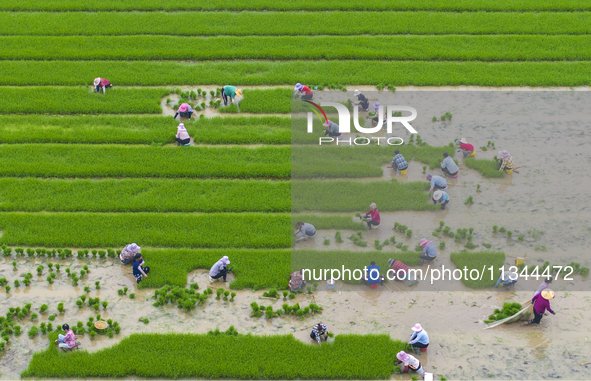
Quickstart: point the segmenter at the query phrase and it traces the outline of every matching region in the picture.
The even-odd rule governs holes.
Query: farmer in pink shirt
[[[96,92],[100,92],[101,87],[103,91],[103,93],[106,93],[106,88],[112,88],[112,84],[108,80],[103,78],[97,77],[94,81],[95,90]]]
[[[59,347],[63,350],[71,349],[75,347],[76,345],[76,338],[74,333],[70,328],[68,324],[63,324],[62,328],[66,334],[65,335],[59,334],[58,339],[54,342],[59,343]]]
[[[371,203],[373,204],[370,204],[370,211],[369,211],[361,216],[361,217],[365,219],[368,227],[368,231],[372,229],[372,225],[377,226],[380,224],[380,215],[375,203]]]
[[[549,300],[554,298],[554,291],[547,288],[540,293],[536,294],[532,299],[534,315],[534,319],[531,320],[524,324],[530,324],[534,323],[539,324],[546,310],[550,312],[555,316],[555,312],[551,309]]]
[[[182,146],[190,145],[190,137],[183,123],[180,123],[177,129],[177,133],[175,137],[177,142]]]

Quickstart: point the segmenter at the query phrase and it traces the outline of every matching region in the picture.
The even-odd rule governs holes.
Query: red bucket
[[[372,289],[377,289],[378,288],[378,284],[371,284],[370,287]]]

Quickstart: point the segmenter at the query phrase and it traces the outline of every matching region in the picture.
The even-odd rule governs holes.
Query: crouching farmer
[[[147,278],[150,270],[150,267],[143,267],[144,263],[144,261],[141,253],[138,253],[135,258],[135,260],[133,264],[133,274],[135,277],[138,284],[142,281],[143,278]]]
[[[209,275],[209,279],[212,283],[217,280],[221,277],[223,278],[223,282],[226,282],[226,277],[229,270],[226,266],[230,264],[230,262],[227,256],[223,256],[220,260],[215,263],[210,270]]]
[[[59,343],[59,347],[64,351],[72,349],[77,346],[76,342],[76,338],[74,332],[70,328],[68,324],[63,324],[62,327],[66,335],[59,334],[57,340],[55,340],[55,343]]]
[[[303,269],[301,269],[301,270],[293,272],[290,276],[290,280],[288,284],[291,291],[296,292],[305,288],[306,284],[305,280],[303,278]]]
[[[401,369],[402,373],[407,373],[411,370],[422,376],[424,372],[420,363],[418,359],[411,355],[410,355],[403,351],[399,351],[396,356],[399,361],[395,364],[404,364]]]
[[[325,342],[326,341],[328,337],[328,330],[325,324],[320,323],[315,326],[314,327],[310,335],[311,339],[317,341],[319,345],[320,343],[321,345],[321,341],[323,338]]]
[[[130,263],[134,261],[135,259],[136,254],[140,252],[141,248],[135,243],[131,243],[133,244],[126,245],[119,255],[121,263],[124,264]]]

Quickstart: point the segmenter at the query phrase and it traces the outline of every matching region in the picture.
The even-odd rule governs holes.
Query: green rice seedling
[[[518,238],[519,241],[523,242],[524,240],[524,235],[522,234],[520,234]]]
[[[493,225],[492,230],[493,228],[493,233],[497,233],[498,226],[497,225]]]
[[[14,287],[17,288],[21,285],[20,284],[19,280],[14,280]]]
[[[38,327],[36,326],[32,326],[28,332],[28,335],[31,339],[37,336],[39,332]]]
[[[267,319],[271,319],[275,317],[276,315],[275,311],[270,307],[269,307],[265,309],[265,314]]]
[[[216,299],[219,300],[220,300],[220,296],[224,293],[224,290],[220,288],[219,287],[216,291]]]
[[[60,272],[61,265],[59,264],[55,264],[56,272]]]
[[[47,265],[48,268],[51,272],[53,269],[53,264],[52,262],[48,262]]]
[[[37,268],[37,272],[38,276],[41,276],[43,272],[43,265],[39,265]]]
[[[100,286],[100,281],[96,281],[95,283],[95,287],[98,291],[101,287]]]
[[[84,288],[84,292],[89,293],[91,292],[89,291],[91,291],[89,286],[85,286]]]
[[[513,232],[511,231],[507,231],[507,238],[510,239],[511,239]]]
[[[465,204],[466,205],[472,205],[474,203],[473,198],[473,196],[470,196],[466,199]]]
[[[335,234],[335,242],[338,243],[342,243],[343,241],[341,236],[341,232],[339,231],[338,230]]]
[[[412,238],[412,233],[413,235],[412,229],[411,231],[410,229],[406,231],[406,235],[408,238]]]
[[[474,228],[469,228],[468,231],[470,235],[472,235],[474,231]]]
[[[58,303],[57,307],[58,313],[59,311],[62,315],[65,311],[64,304],[65,303],[61,302],[59,303]]]
[[[53,284],[54,282],[52,277],[51,276],[47,276],[46,280],[47,280],[49,284]]]
[[[382,246],[386,246],[390,244],[390,241],[387,239],[383,241]]]
[[[52,272],[48,275],[53,279],[57,278],[57,274],[54,272]]]
[[[420,252],[422,251],[422,247],[421,246],[417,244],[414,249],[415,252]]]
[[[423,174],[427,173],[426,172],[427,166],[423,166]]]
[[[39,326],[39,330],[40,330],[42,334],[46,334],[47,332],[47,326],[45,322],[41,322]]]
[[[503,227],[502,226],[499,230],[499,232],[504,233],[506,232],[506,229]]]
[[[8,294],[10,292],[11,288],[11,287],[7,285],[6,284],[5,289],[6,294]]]
[[[446,246],[446,245],[445,241],[441,241],[439,245],[439,248],[442,250],[444,250]]]
[[[477,184],[477,187],[476,192],[481,192],[480,187],[481,187],[480,184]]]
[[[396,242],[396,238],[397,237],[393,236],[392,237],[391,236],[389,240],[390,242],[390,243],[394,244]]]
[[[17,269],[17,262],[15,261],[12,262],[13,268],[13,270],[16,271]]]
[[[289,294],[288,291],[283,291],[283,300],[287,300],[288,294]]]
[[[130,299],[134,299],[135,297],[135,293],[130,293],[129,296]]]
[[[488,249],[490,249],[492,246],[492,244],[488,243],[483,243],[482,245]]]
[[[140,318],[139,321],[145,323],[143,324],[147,324],[149,323],[149,319],[147,318]]]
[[[52,314],[48,316],[48,320],[50,321],[54,321],[57,316],[57,314]]]
[[[30,319],[31,321],[38,320],[38,314],[34,313],[32,313],[30,317]]]
[[[108,302],[106,301],[104,301],[101,303],[103,307],[103,310],[106,310],[108,305]]]
[[[46,304],[42,304],[40,307],[40,311],[41,313],[45,313],[48,309],[50,307]]]
[[[230,301],[233,302],[235,297],[237,294],[235,292],[231,292],[230,295]]]
[[[393,373],[399,374],[397,373],[402,373],[402,370],[400,366],[396,365],[395,365],[393,369]],[[436,119],[434,116],[435,120],[436,122]]]
[[[16,325],[13,328],[14,332],[13,332],[15,336],[20,336],[22,334],[21,327],[22,326]]]
[[[469,249],[473,249],[479,246],[477,245],[475,245],[472,241],[468,241],[465,245],[466,248]]]
[[[84,302],[82,300],[78,299],[79,300],[75,300],[77,301],[75,302],[78,307],[81,308],[84,306]]]
[[[328,246],[329,244],[330,246],[330,240],[328,239],[324,239],[323,244]]]
[[[483,146],[479,148],[484,152],[486,152],[488,150],[486,146]]]

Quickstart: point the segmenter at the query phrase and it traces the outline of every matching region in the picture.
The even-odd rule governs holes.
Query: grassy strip
[[[293,91],[291,88],[279,88],[275,89],[264,89],[258,90],[254,89],[248,90],[244,90],[244,98],[240,103],[240,112],[255,113],[291,113],[291,95]],[[219,113],[234,113],[238,112],[238,108],[234,103],[226,107],[219,107]]]
[[[246,36],[251,35],[343,35],[426,34],[430,35],[447,34],[589,34],[591,30],[591,13],[540,12],[518,13],[463,12],[380,12],[174,12],[152,12],[140,13],[114,12],[104,13],[4,12],[0,14],[0,35],[46,35],[60,36],[138,35],[142,34],[161,35],[207,36],[226,35]]]
[[[46,144],[24,144],[20,145],[0,145],[0,176],[27,177],[123,177],[218,178],[288,178],[290,174],[290,146],[249,148],[245,147],[171,147],[62,145]]]
[[[481,279],[477,280],[471,280],[470,276],[466,277],[462,277],[462,281],[467,287],[476,288],[488,288],[493,286],[500,275],[500,268],[504,265],[505,257],[505,253],[501,252],[494,252],[483,251],[479,252],[457,252],[451,253],[450,258],[459,269],[467,268],[469,273],[472,269],[477,270],[479,275],[485,267],[486,269]],[[493,265],[493,272],[491,275],[491,271],[489,268]]]
[[[163,112],[160,104],[161,98],[171,92],[169,90],[148,88],[138,89],[131,89],[119,88],[109,89],[108,94],[90,92],[88,87],[68,88],[47,87],[41,88],[20,88],[0,87],[0,114],[10,113],[15,114],[93,114],[97,113],[116,114],[157,114]]]
[[[63,180],[59,179],[14,178],[0,178],[0,211],[16,211],[37,212],[41,211],[64,212],[249,212],[290,212],[290,181],[239,180],[200,180],[178,179],[106,179],[102,180],[86,179]]]
[[[354,269],[362,269],[373,261],[380,267],[380,273],[384,276],[389,268],[388,263],[388,259],[392,258],[400,261],[410,266],[419,265],[420,261],[420,253],[414,252],[386,252],[376,251],[362,252],[340,251],[324,251],[320,252],[312,250],[293,250],[291,255],[292,269],[308,269],[316,271],[314,278],[318,280],[320,273],[324,281],[324,269],[337,269],[342,271],[342,269],[351,270],[351,277],[347,274],[345,279],[341,279],[344,283],[361,284],[361,280],[353,279],[360,276],[352,273]],[[325,278],[330,279],[330,270]]]
[[[159,213],[41,213],[1,212],[0,217],[0,243],[12,246],[71,247],[122,247],[131,242],[137,242],[140,246],[186,248],[289,248],[293,224],[288,213],[273,214],[263,213],[221,213],[199,214]],[[363,224],[354,222],[350,216],[314,216],[305,220],[314,224],[317,229],[345,229],[360,230]]]
[[[238,214],[222,213],[202,214],[146,213],[121,214],[111,213],[0,213],[0,228],[3,232],[0,242],[13,246],[23,245],[49,247],[122,247],[131,242],[137,242],[140,246],[165,247],[221,248],[274,248],[289,247],[290,241],[289,214],[279,214],[242,213]]]
[[[378,177],[383,175],[382,165],[390,162],[393,158],[393,151],[390,147],[381,145],[361,146],[336,146],[294,146],[291,150],[292,159],[291,168],[292,178],[345,178]],[[433,168],[439,168],[444,152],[448,152],[452,157],[455,150],[449,147],[440,147],[408,145],[399,146],[400,153],[408,160],[416,160],[426,164]]]
[[[414,36],[341,36],[221,37],[132,36],[62,37],[30,36],[18,36],[0,37],[0,56],[4,59],[50,60],[54,59],[77,60],[193,60],[258,59],[284,60],[303,59],[364,59],[387,60],[457,60],[506,61],[591,60],[591,36],[492,35],[472,36],[468,35]]]
[[[261,61],[257,62],[237,61],[187,63],[183,62],[99,61],[86,62],[68,61],[0,61],[0,85],[90,85],[97,72],[119,85],[139,85],[144,86],[167,85],[222,85],[230,83],[237,85],[283,85],[299,82],[311,84],[367,84],[372,85],[394,83],[398,86],[408,85],[427,86],[462,85],[489,86],[582,86],[591,84],[591,62],[503,62],[497,63],[475,62],[397,61],[340,60],[336,61]]]
[[[128,144],[173,143],[179,122],[169,117],[105,116],[88,116],[54,117],[34,115],[25,116],[0,116],[0,143],[76,143],[99,144]],[[209,144],[290,144],[290,119],[277,117],[239,117],[229,118],[215,117],[184,121],[185,126],[196,143]]]
[[[271,335],[267,336],[237,335],[180,334],[176,333],[158,334],[132,334],[113,346],[91,353],[83,349],[68,354],[68,361],[64,361],[64,356],[53,342],[57,334],[52,332],[48,349],[34,354],[27,370],[22,372],[21,377],[47,378],[134,377],[165,379],[193,378],[220,379],[389,379],[392,372],[392,361],[397,352],[406,348],[406,342],[390,340],[389,335],[337,335],[332,345],[313,346],[298,340],[291,335]],[[141,365],[136,361],[113,361],[113,359],[131,359],[137,357],[138,348],[142,348]],[[321,367],[316,364],[320,357],[324,360]],[[370,351],[367,347],[368,342],[372,343]]]
[[[564,11],[569,12],[585,10],[591,10],[591,4],[585,0],[522,0],[517,2],[510,0],[483,0],[476,2],[469,0],[460,0],[452,2],[443,2],[439,0],[388,0],[370,3],[366,3],[353,0],[303,0],[296,2],[289,0],[257,0],[233,3],[222,0],[211,0],[196,2],[189,0],[180,0],[173,2],[162,0],[90,0],[82,2],[74,0],[49,0],[42,2],[38,2],[31,0],[5,0],[0,5],[0,10],[13,11],[36,11],[40,10],[57,11],[137,10],[209,10],[213,11],[228,10],[277,10],[281,11],[294,10],[359,10],[363,11],[372,10],[404,10],[453,11]]]
[[[466,167],[477,170],[485,177],[490,178],[501,178],[505,177],[505,171],[499,171],[499,167],[496,161],[492,159],[484,159],[466,158],[465,161]]]
[[[341,180],[330,181],[310,180],[294,180],[291,184],[291,210],[296,212],[301,210],[337,212],[364,212],[369,210],[369,204],[375,201],[380,211],[397,211],[408,210],[421,211],[438,209],[429,201],[429,197],[425,191],[429,189],[430,185],[427,181],[402,183],[395,180],[389,181],[383,181],[361,182]]]

